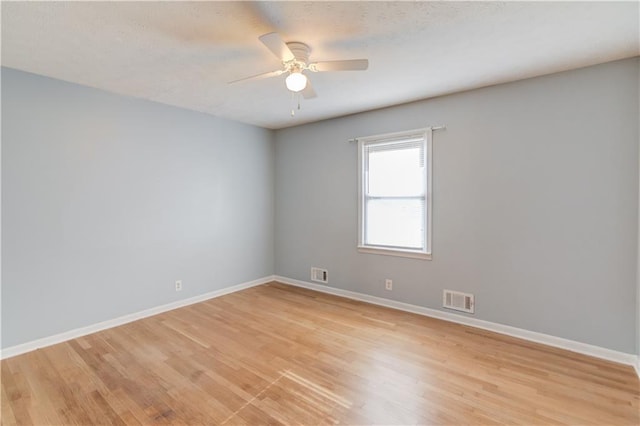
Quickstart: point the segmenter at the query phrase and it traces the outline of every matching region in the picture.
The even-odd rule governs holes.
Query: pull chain
[[[292,94],[291,103],[295,105],[294,103],[296,100],[297,99],[297,110],[299,110],[301,109],[300,102],[300,92],[292,92]],[[295,107],[296,106],[292,106],[291,113],[291,117],[294,117],[295,115]]]

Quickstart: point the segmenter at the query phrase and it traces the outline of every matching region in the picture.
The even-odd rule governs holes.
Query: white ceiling
[[[2,65],[130,96],[147,99],[275,129],[401,103],[640,55],[639,2],[240,2],[226,2],[2,2]],[[301,101],[301,110],[291,117],[292,95],[284,87],[284,76],[232,85],[227,81],[280,68],[279,62],[257,39],[262,34],[277,30],[285,41],[303,41],[312,48],[311,61],[369,58],[370,70],[311,74],[318,98]]]

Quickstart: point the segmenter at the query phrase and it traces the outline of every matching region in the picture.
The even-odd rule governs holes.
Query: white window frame
[[[414,130],[357,138],[358,144],[358,242],[357,246],[358,252],[363,253],[396,256],[428,260],[432,260],[432,159],[432,129],[428,127]],[[421,250],[392,248],[364,244],[365,224],[365,186],[366,182],[364,174],[365,168],[364,147],[368,144],[393,141],[399,141],[416,138],[417,137],[423,138],[425,145],[424,153],[425,157],[425,171],[424,175],[425,183],[425,216],[424,237],[425,247]]]

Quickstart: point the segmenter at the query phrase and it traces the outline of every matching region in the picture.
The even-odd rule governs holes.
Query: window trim
[[[361,253],[373,254],[432,260],[432,162],[432,127],[370,136],[357,139],[358,145],[358,232],[357,252]],[[364,163],[363,148],[367,143],[410,139],[418,137],[425,141],[425,166],[426,170],[425,177],[425,232],[425,250],[416,250],[368,245],[364,245],[364,205],[365,195],[363,177],[365,167]]]

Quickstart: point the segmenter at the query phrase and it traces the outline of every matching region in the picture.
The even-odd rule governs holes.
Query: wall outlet
[[[175,280],[175,291],[177,292],[182,290],[182,282],[181,280],[177,280],[176,282]]]
[[[385,289],[389,291],[391,291],[393,288],[393,281],[390,279],[385,279]]]

